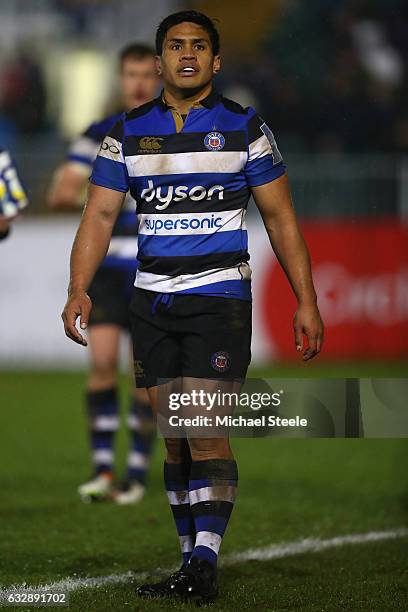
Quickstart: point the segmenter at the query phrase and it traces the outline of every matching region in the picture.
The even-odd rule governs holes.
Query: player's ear
[[[214,56],[213,67],[213,73],[215,74],[219,72],[221,68],[221,59],[219,55],[215,55],[217,56]]]
[[[162,74],[161,57],[159,56],[155,56],[156,66],[157,71],[158,75],[160,75]]]

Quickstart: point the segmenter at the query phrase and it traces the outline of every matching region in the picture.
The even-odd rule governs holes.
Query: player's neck
[[[181,114],[187,114],[194,103],[196,103],[205,98],[209,95],[213,87],[212,82],[209,82],[206,86],[198,91],[174,89],[165,85],[163,93],[166,103],[177,110]]]

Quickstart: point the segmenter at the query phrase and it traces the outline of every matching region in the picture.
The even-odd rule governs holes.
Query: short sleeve
[[[123,119],[120,119],[113,127],[103,141],[101,145],[93,166],[92,174],[90,179],[92,183],[104,187],[123,192],[127,192],[129,188],[129,179],[123,153]]]
[[[272,181],[282,176],[285,172],[285,167],[283,160],[276,143],[275,138],[271,130],[263,120],[253,109],[248,109],[251,114],[247,125],[248,135],[248,159],[244,169],[247,181],[250,187],[261,185]]]
[[[98,153],[102,136],[98,132],[96,124],[92,124],[89,128],[78,137],[71,145],[68,151],[67,161],[83,166],[84,170],[90,174],[92,169],[93,163]]]

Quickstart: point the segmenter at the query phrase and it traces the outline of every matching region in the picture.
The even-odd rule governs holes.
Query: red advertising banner
[[[307,223],[301,226],[312,257],[313,273],[320,309],[325,325],[325,345],[320,358],[360,359],[380,359],[408,357],[408,228],[393,221],[361,221],[357,222],[323,222]],[[292,319],[297,304],[282,270],[271,256],[271,262],[263,279],[262,296],[262,311],[266,332],[276,348],[278,359],[297,359],[299,355],[295,352]]]

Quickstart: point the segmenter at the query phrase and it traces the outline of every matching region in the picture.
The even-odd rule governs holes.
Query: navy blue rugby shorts
[[[221,380],[244,381],[251,358],[252,303],[246,300],[191,294],[165,294],[134,288],[130,308],[131,329],[133,344],[136,387],[152,387],[179,377],[190,377]]]

